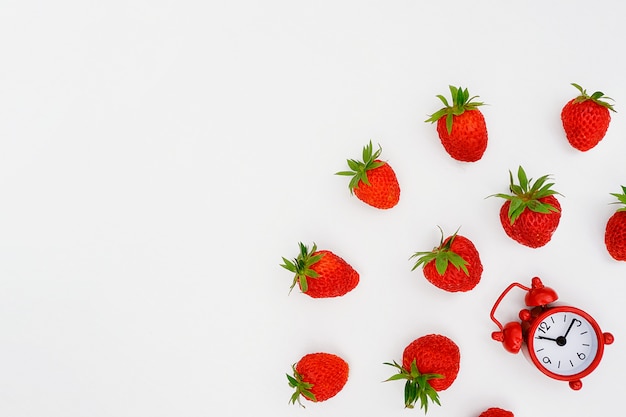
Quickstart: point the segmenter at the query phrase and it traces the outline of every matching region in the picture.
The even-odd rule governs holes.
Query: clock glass
[[[583,373],[593,364],[598,354],[599,345],[598,336],[590,318],[583,312],[577,313],[571,309],[559,310],[558,308],[551,311],[546,315],[538,318],[537,323],[531,327],[528,337],[528,344],[529,352],[536,365],[557,376],[566,377]]]

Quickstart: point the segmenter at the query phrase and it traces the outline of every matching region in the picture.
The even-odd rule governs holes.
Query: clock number
[[[583,353],[577,353],[578,358],[581,360],[581,361],[586,359],[586,355]]]
[[[577,319],[572,320],[577,323],[576,326],[576,327],[580,327],[582,324],[583,323],[579,320]]]
[[[538,328],[538,330],[545,334],[546,332],[550,330],[551,327],[545,322],[541,322]]]
[[[546,364],[550,364],[552,363],[549,357],[546,356],[542,358],[542,362]]]

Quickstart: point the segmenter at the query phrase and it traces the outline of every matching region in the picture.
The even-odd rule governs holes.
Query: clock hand
[[[567,336],[574,324],[577,320],[575,317],[570,324],[567,330],[563,336],[563,338],[566,338]]]
[[[540,339],[548,340],[552,341],[557,342],[557,339],[541,336],[538,336],[535,338]]]
[[[541,339],[553,341],[559,346],[564,346],[567,342],[566,343],[566,339],[564,336],[560,336],[556,338],[557,339],[542,336],[538,336],[535,338],[540,339]]]

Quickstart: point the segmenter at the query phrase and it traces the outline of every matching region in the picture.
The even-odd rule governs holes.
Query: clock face
[[[593,370],[598,363],[603,346],[599,341],[602,335],[597,331],[598,327],[590,316],[582,311],[569,307],[555,307],[537,318],[529,330],[527,342],[529,353],[534,363],[545,373],[555,378],[565,379],[569,377],[585,375]]]

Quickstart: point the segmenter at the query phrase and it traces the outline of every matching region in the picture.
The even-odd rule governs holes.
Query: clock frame
[[[501,342],[504,348],[511,353],[517,353],[521,350],[534,366],[545,375],[551,378],[569,383],[570,389],[579,390],[582,386],[581,379],[595,370],[598,366],[603,356],[604,346],[613,343],[614,339],[612,334],[603,332],[594,318],[586,312],[573,306],[553,304],[559,298],[554,290],[544,286],[538,277],[534,277],[530,288],[518,283],[513,283],[507,287],[497,300],[491,311],[491,318],[500,330],[492,333],[492,339]],[[593,333],[590,344],[594,342],[595,346],[591,346],[587,354],[593,354],[593,359],[588,359],[585,355],[585,360],[580,370],[559,373],[547,368],[536,353],[534,335],[544,330],[538,330],[542,326],[546,326],[546,319],[559,313],[576,315],[587,322]],[[520,322],[510,322],[503,326],[495,317],[495,311],[506,295],[510,290],[517,287],[526,290],[525,303],[528,308],[522,309],[519,313]],[[561,346],[565,346],[567,342],[566,337],[571,325],[564,335],[553,334],[548,338]],[[574,319],[570,324],[574,325]]]
[[[573,389],[580,389],[582,385],[581,379],[595,370],[601,361],[604,351],[604,346],[612,341],[612,336],[605,335],[594,318],[586,312],[578,308],[565,305],[553,305],[545,307],[536,307],[530,310],[522,310],[520,313],[522,332],[525,342],[523,352],[538,369],[547,376],[554,379],[562,381],[567,381]],[[559,373],[552,371],[542,364],[543,358],[536,353],[534,335],[538,333],[541,325],[545,323],[548,318],[553,317],[558,313],[570,313],[578,316],[584,319],[593,331],[591,338],[596,346],[590,346],[592,356],[580,371],[572,373]]]

